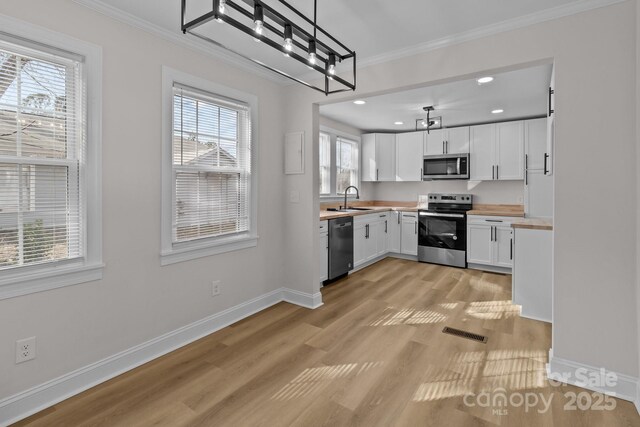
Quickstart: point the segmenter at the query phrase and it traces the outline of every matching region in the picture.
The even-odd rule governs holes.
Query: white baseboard
[[[576,372],[579,368],[590,378],[595,378],[601,376],[601,368],[591,366],[553,356],[551,350],[549,361],[547,368],[548,378],[555,379],[564,374],[571,374],[566,383],[597,392],[629,401],[634,402],[638,408],[638,400],[640,397],[640,386],[638,378],[616,372],[612,372],[617,376],[617,383],[613,386],[594,386],[582,383],[576,377]],[[607,371],[608,373],[613,371]]]
[[[315,294],[309,294],[290,289],[280,288],[175,330],[111,356],[7,398],[0,400],[0,426],[7,426],[121,374],[186,345],[280,302],[284,301],[307,308],[316,308],[322,305],[322,296],[319,292]]]

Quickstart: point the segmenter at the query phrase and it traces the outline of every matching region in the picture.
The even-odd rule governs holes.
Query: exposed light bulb
[[[329,60],[328,65],[329,63],[328,69],[328,73],[331,75],[335,75],[336,71],[336,65],[335,67],[336,61],[336,59],[335,54],[331,53],[329,55]]]
[[[226,6],[226,0],[219,0],[218,8],[218,12],[221,14],[225,14]]]
[[[284,42],[283,46],[286,51],[289,52],[293,51],[293,35],[292,26],[289,24],[285,24],[284,29]],[[289,55],[284,54],[287,56]]]
[[[254,32],[259,35],[262,35],[264,27],[263,26],[263,22],[261,21],[255,21],[254,24]]]
[[[316,45],[315,40],[311,39],[313,40],[309,40],[308,59],[309,64],[314,65],[316,64],[317,57],[316,52]]]
[[[264,18],[262,6],[256,2],[254,9],[254,32],[260,37],[263,33],[264,27]],[[258,38],[253,38],[257,43],[261,40]]]

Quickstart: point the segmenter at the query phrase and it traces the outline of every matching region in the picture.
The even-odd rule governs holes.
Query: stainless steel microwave
[[[423,161],[423,181],[434,180],[442,180],[449,179],[468,180],[470,175],[469,172],[469,153],[463,154],[455,154],[433,155],[424,156]]]

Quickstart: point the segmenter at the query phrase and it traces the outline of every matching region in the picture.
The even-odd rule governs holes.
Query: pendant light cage
[[[262,67],[327,95],[356,90],[356,52],[349,48],[317,24],[317,0],[314,0],[314,15],[312,20],[284,0],[273,1],[277,6],[268,5],[261,0],[212,0],[212,9],[195,18],[187,20],[188,8],[188,0],[181,0],[181,29],[184,34],[189,34],[227,50]],[[197,30],[205,25],[212,25],[211,20],[228,24],[260,42],[280,52],[292,60],[298,61],[319,74],[324,84],[315,84],[277,68],[223,44]],[[339,66],[342,62],[351,66]]]

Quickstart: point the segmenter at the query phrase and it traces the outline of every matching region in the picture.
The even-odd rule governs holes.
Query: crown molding
[[[195,38],[171,31],[127,12],[98,0],[72,0],[73,2],[102,14],[113,19],[144,31],[158,37],[212,57],[216,59],[221,60],[231,65],[280,85],[285,85],[289,80],[274,73],[265,70],[258,67],[250,61],[244,59],[222,48]]]
[[[359,70],[366,67],[420,54],[458,44],[517,29],[549,21],[603,7],[623,2],[628,0],[579,0],[568,4],[547,9],[530,14],[481,27],[433,40],[365,58],[358,60],[357,70]],[[305,79],[317,78],[317,74],[306,73],[299,78]],[[287,85],[292,85],[292,82],[287,82]]]

